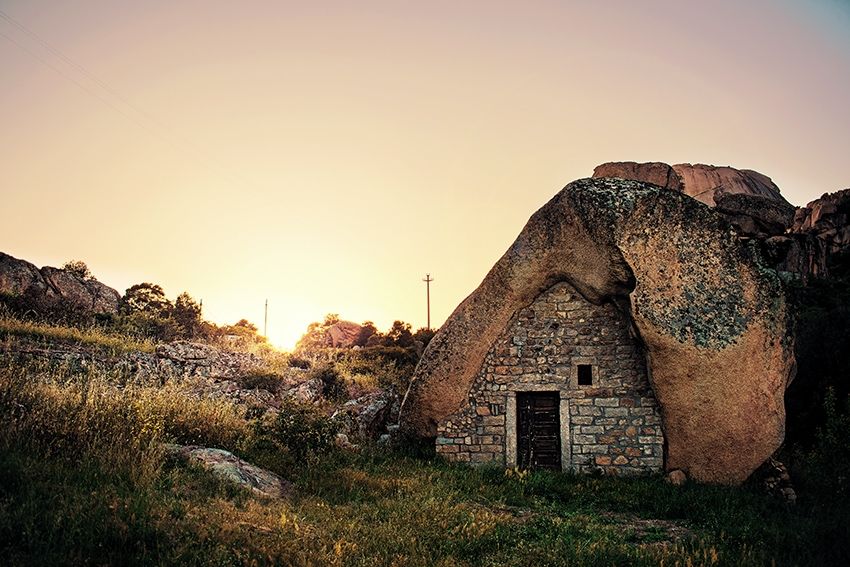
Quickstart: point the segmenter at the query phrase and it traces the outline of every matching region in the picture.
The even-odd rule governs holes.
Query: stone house
[[[488,352],[470,391],[470,403],[457,412],[442,419],[437,426],[437,453],[452,460],[480,463],[493,463],[510,467],[543,467],[587,472],[596,466],[611,473],[631,474],[661,470],[663,463],[663,437],[659,407],[648,380],[644,354],[625,316],[613,301],[594,306],[568,284],[562,281],[542,293],[531,305],[519,311]]]
[[[614,178],[595,178],[572,182],[532,216],[522,233],[475,290],[456,309],[427,346],[402,405],[399,424],[409,433],[434,440],[438,454],[451,461],[521,468],[547,468],[627,476],[679,470],[698,481],[739,484],[776,451],[784,438],[784,391],[794,374],[793,341],[789,336],[784,295],[777,273],[766,266],[757,250],[714,208],[678,191],[643,182]]]

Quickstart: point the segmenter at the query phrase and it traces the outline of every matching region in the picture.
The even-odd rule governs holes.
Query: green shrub
[[[288,400],[280,407],[280,411],[273,417],[265,417],[252,422],[252,437],[249,441],[249,451],[267,453],[282,449],[298,462],[313,461],[319,455],[332,447],[338,428],[337,424],[314,407]]]
[[[266,390],[272,393],[277,393],[280,389],[282,385],[281,379],[278,375],[260,371],[247,374],[238,378],[237,381],[240,387],[244,389],[261,389]]]
[[[830,277],[814,279],[806,284],[797,281],[789,286],[789,305],[794,316],[795,353],[798,371],[785,396],[787,414],[786,437],[789,444],[810,447],[815,439],[815,432],[825,421],[826,393],[831,387],[839,400],[850,394],[850,254],[834,255],[830,263]]]
[[[834,391],[831,387],[826,393],[823,410],[825,417],[823,423],[817,430],[813,447],[809,450],[797,455],[798,467],[805,490],[815,498],[830,502],[837,500],[850,500],[850,397],[846,397],[842,408]]]
[[[341,401],[347,398],[347,389],[343,378],[335,365],[328,363],[324,363],[312,368],[308,374],[308,380],[320,379],[322,383],[322,394],[325,399],[335,401]]]
[[[292,368],[297,368],[307,370],[311,368],[311,364],[310,361],[304,358],[293,355],[289,357],[288,366]]]

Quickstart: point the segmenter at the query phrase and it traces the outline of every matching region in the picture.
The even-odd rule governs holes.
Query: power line
[[[131,116],[115,105],[113,103],[63,71],[22,44],[12,37],[0,31],[0,35],[12,43],[20,49],[46,66],[58,74],[76,85],[85,92],[111,107],[114,110],[133,122],[138,126],[147,129],[145,125],[139,123]]]
[[[0,8],[0,17],[22,31],[37,42],[49,52],[70,66],[76,69],[80,73],[126,105],[149,119],[154,120],[152,116],[143,110],[137,107],[106,83],[100,79],[79,63],[67,56],[30,29],[12,17]]]
[[[423,280],[426,284],[427,311],[427,328],[429,331],[431,327],[430,322],[430,283],[434,281],[429,272]]]
[[[193,154],[195,158],[217,167],[226,178],[233,182],[244,185],[254,184],[230,172],[216,159],[196,147],[190,142],[178,135],[169,127],[163,124],[153,116],[127,99],[105,81],[97,77],[84,66],[66,55],[33,31],[0,8],[0,18],[20,30],[39,44],[49,53],[73,69],[126,106],[161,130],[166,130],[165,134],[141,122],[108,99],[66,73],[12,37],[0,31],[1,35],[20,49],[87,93],[108,106],[150,134],[183,151]]]

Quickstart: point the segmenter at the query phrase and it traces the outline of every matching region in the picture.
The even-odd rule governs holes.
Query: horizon
[[[431,327],[439,327],[509,247],[529,217],[569,181],[590,176],[595,166],[612,160],[705,163],[755,170],[771,178],[794,206],[849,186],[850,124],[850,8],[843,2],[720,2],[707,9],[667,1],[638,6],[622,2],[592,7],[543,2],[532,9],[496,4],[401,6],[386,1],[356,6],[246,5],[153,2],[143,6],[74,0],[63,4],[11,1],[0,5],[0,73],[16,87],[0,91],[0,161],[6,217],[0,228],[0,251],[44,267],[82,259],[99,280],[120,292],[143,280],[162,285],[171,300],[184,290],[203,302],[205,318],[222,325],[246,318],[262,329],[264,300],[269,299],[269,338],[276,346],[290,349],[310,324],[330,313],[387,329],[395,319],[425,327],[425,273],[431,273]]]

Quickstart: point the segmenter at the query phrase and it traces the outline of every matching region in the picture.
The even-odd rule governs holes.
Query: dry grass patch
[[[0,316],[0,337],[19,337],[46,342],[57,342],[101,349],[113,354],[135,351],[152,353],[155,348],[155,343],[150,340],[143,340],[125,335],[112,333],[98,327],[81,328],[22,320],[4,314]]]

